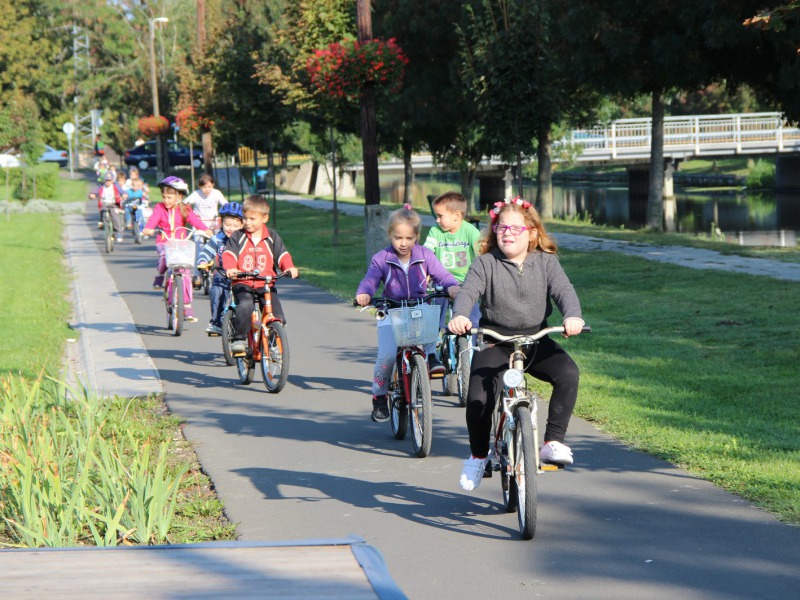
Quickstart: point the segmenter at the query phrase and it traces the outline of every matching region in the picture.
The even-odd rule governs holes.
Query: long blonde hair
[[[536,231],[529,241],[528,253],[537,250],[553,254],[557,253],[557,246],[555,241],[547,232],[540,216],[532,204],[522,201],[529,206],[521,205],[512,200],[495,203],[495,208],[490,211],[492,217],[490,226],[487,230],[486,236],[482,240],[480,245],[479,254],[485,254],[497,247],[497,234],[492,230],[492,226],[499,222],[500,215],[508,211],[513,211],[523,215],[526,226]]]

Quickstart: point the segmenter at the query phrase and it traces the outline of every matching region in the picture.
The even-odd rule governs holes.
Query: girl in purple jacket
[[[429,277],[436,284],[445,287],[450,297],[455,297],[458,290],[457,281],[442,265],[431,250],[417,244],[422,223],[419,216],[408,204],[391,214],[387,232],[392,245],[373,255],[368,271],[358,287],[356,301],[361,307],[368,305],[383,282],[383,296],[395,300],[415,300],[425,296]],[[397,347],[388,319],[378,322],[378,355],[375,365],[372,386],[373,402],[372,420],[378,422],[388,421],[389,417],[387,398],[388,385],[394,365]],[[442,376],[444,369],[438,361],[432,365],[434,345],[426,348],[431,374]]]

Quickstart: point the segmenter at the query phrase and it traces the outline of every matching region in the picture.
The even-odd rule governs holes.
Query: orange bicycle
[[[244,280],[265,281],[267,285],[260,289],[251,288],[249,291],[253,294],[255,300],[250,329],[245,342],[247,347],[245,356],[235,357],[238,375],[242,384],[248,385],[253,381],[256,363],[260,362],[265,387],[269,393],[278,393],[283,389],[287,381],[289,372],[289,349],[288,338],[281,320],[273,314],[272,308],[270,284],[288,273],[282,273],[276,276],[260,276],[259,271],[241,272],[234,278],[238,281]]]

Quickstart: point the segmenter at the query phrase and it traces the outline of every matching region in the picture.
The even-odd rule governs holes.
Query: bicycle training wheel
[[[266,335],[262,335],[261,367],[265,388],[271,393],[278,393],[283,389],[287,381],[289,372],[289,351],[288,338],[282,323],[277,320],[267,325]]]
[[[535,445],[534,435],[531,423],[531,414],[528,407],[520,406],[514,412],[514,417],[517,425],[513,433],[514,453],[515,462],[513,475],[515,484],[517,500],[517,512],[519,528],[522,539],[529,540],[534,537],[536,525],[538,496],[537,489],[537,466],[535,460]]]
[[[184,319],[184,301],[183,278],[182,274],[176,274],[173,279],[171,292],[172,296],[172,310],[173,336],[179,336],[182,334]]]
[[[412,440],[416,456],[422,458],[426,457],[430,452],[432,436],[431,392],[426,361],[422,356],[415,354],[412,359],[411,369],[410,394],[411,404],[409,408],[410,412],[412,429]]]
[[[249,385],[253,380],[255,372],[255,364],[251,357],[240,357],[236,359],[237,371],[240,381],[243,385]]]
[[[400,366],[396,365],[393,374],[393,379],[389,389],[390,415],[390,421],[392,433],[397,440],[402,440],[406,437],[408,422],[408,409],[399,373]]]
[[[467,402],[467,396],[469,387],[470,367],[470,362],[469,339],[463,335],[456,338],[456,371],[457,393],[460,406],[465,407]]]
[[[234,319],[234,314],[233,310],[229,309],[224,312],[222,319],[222,332],[221,337],[223,354],[227,365],[232,366],[236,364],[236,358],[233,357],[230,350],[230,345],[232,341],[235,330]]]

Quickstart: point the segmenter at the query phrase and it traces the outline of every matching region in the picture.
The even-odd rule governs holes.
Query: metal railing
[[[797,152],[800,148],[800,130],[796,125],[788,123],[780,112],[667,117],[664,124],[664,156],[685,158],[690,156],[709,155],[752,154],[770,152]],[[605,126],[574,130],[559,143],[572,145],[576,152],[576,160],[610,160],[645,157],[649,155],[652,137],[651,118],[637,118],[617,120]]]

